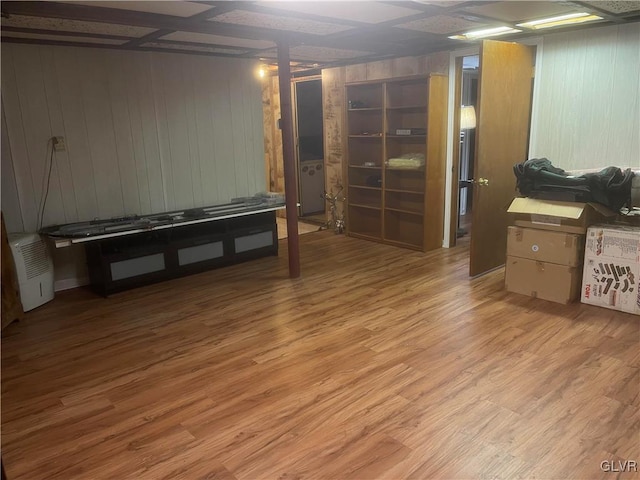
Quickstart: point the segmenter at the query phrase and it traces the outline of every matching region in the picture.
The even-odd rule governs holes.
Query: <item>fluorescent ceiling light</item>
[[[520,23],[516,26],[534,29],[541,29],[564,25],[574,24],[603,19],[601,17],[587,13],[574,13],[565,15],[543,19]]]
[[[512,33],[522,32],[520,30],[505,26],[494,28],[479,30],[469,32],[458,35],[451,36],[447,37],[451,39],[468,40],[496,36]]]

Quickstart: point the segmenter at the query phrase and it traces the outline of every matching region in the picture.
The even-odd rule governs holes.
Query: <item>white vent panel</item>
[[[33,243],[22,245],[20,245],[20,250],[23,258],[26,274],[28,280],[32,279],[49,271],[50,267],[50,263],[45,244],[41,240]]]
[[[19,283],[20,296],[24,311],[29,311],[53,299],[54,295],[54,275],[53,262],[45,242],[37,233],[10,233],[8,237]]]

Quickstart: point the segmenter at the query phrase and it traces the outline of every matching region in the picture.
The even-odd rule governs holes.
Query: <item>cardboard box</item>
[[[507,255],[539,261],[574,267],[582,265],[584,254],[584,235],[520,227],[510,225],[508,229],[507,242]]]
[[[581,302],[589,304],[640,315],[640,227],[631,227],[599,225],[590,227],[587,233],[585,244],[585,256],[581,294]]]
[[[580,234],[584,234],[589,226],[598,223],[605,223],[607,219],[615,217],[616,213],[597,203],[586,203],[554,201],[520,197],[514,199],[507,211],[515,215],[514,223],[518,226]]]
[[[570,303],[580,298],[580,290],[582,269],[578,267],[573,267],[538,261],[523,258],[507,256],[505,280],[505,287],[509,291],[564,304]]]

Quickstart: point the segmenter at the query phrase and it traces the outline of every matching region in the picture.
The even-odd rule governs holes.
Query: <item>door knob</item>
[[[465,180],[461,180],[459,181],[462,186],[469,186],[472,184],[476,184],[480,186],[488,186],[489,182],[489,180],[481,177],[476,180],[474,179]]]

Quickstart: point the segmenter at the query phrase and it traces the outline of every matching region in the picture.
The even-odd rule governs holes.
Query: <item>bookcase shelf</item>
[[[418,104],[414,105],[394,106],[389,106],[385,109],[388,111],[415,111],[426,111],[427,107],[427,105],[419,105]]]
[[[355,237],[423,251],[441,247],[443,236],[444,187],[447,108],[447,78],[439,75],[383,80],[345,85],[348,106],[346,113],[347,205],[347,233]],[[414,158],[420,166],[415,168],[392,167],[385,163],[391,158]],[[397,130],[411,131],[411,135],[398,135]]]
[[[426,134],[422,135],[402,135],[388,134],[386,135],[387,139],[418,139],[422,140],[426,139]]]

